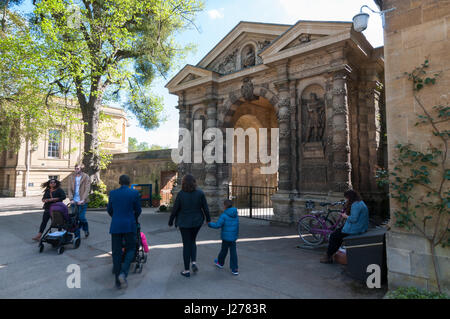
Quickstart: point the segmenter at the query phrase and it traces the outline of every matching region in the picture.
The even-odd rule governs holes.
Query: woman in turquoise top
[[[341,214],[346,221],[343,227],[338,229],[330,235],[329,243],[327,253],[320,261],[322,263],[332,263],[332,257],[337,251],[342,244],[343,240],[346,236],[360,234],[367,231],[369,222],[369,216],[368,209],[364,202],[361,199],[358,193],[353,190],[348,190],[343,194],[347,201],[346,205],[347,209],[346,212]]]

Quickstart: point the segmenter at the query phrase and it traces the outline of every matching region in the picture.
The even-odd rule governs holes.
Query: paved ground
[[[214,298],[382,298],[386,289],[368,289],[364,285],[349,278],[345,272],[345,267],[340,265],[325,265],[318,262],[323,250],[315,251],[296,248],[301,243],[294,228],[271,226],[268,222],[241,218],[240,237],[238,244],[239,268],[240,276],[233,276],[228,267],[228,257],[225,269],[219,270],[212,263],[220,248],[219,231],[203,226],[198,237],[198,259],[199,273],[189,278],[182,277],[179,273],[183,269],[181,237],[179,231],[167,226],[168,213],[157,213],[152,209],[144,209],[140,222],[151,247],[147,262],[141,274],[130,274],[128,290],[115,290],[110,252],[111,242],[108,234],[110,218],[104,211],[88,211],[87,217],[90,223],[91,237],[82,240],[80,248],[76,250],[68,247],[63,255],[57,255],[56,250],[46,244],[44,252],[40,254],[36,243],[30,239],[36,234],[42,215],[41,211],[25,210],[26,205],[17,205],[23,210],[13,211],[7,207],[14,206],[12,199],[0,198],[0,298]],[[65,271],[69,264],[78,264],[81,268],[81,289],[68,289],[66,283],[69,274]]]

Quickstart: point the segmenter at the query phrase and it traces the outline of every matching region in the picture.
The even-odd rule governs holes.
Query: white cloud
[[[221,19],[224,18],[224,8],[219,8],[221,9],[213,9],[208,11],[208,13],[209,17],[213,20],[217,19]]]

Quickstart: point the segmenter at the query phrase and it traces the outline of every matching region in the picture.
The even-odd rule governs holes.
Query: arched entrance
[[[269,156],[275,154],[275,159],[277,162],[278,152],[278,141],[272,144],[272,128],[278,129],[278,124],[276,111],[268,99],[261,97],[256,97],[251,101],[240,101],[236,104],[240,104],[235,109],[231,108],[233,114],[228,122],[224,123],[226,128],[233,128],[235,133],[234,140],[234,146],[233,163],[229,163],[228,170],[229,195],[233,200],[241,216],[263,219],[271,219],[273,215],[271,196],[276,192],[278,184],[278,170],[270,174],[265,173],[263,167],[267,167],[270,165],[277,165],[277,163],[271,163],[265,164],[261,162],[260,145],[266,144],[266,152]],[[238,149],[238,135],[243,133],[245,140],[245,149]],[[239,152],[245,153],[245,159],[243,163],[239,162]],[[260,128],[266,131],[265,142],[260,133]]]

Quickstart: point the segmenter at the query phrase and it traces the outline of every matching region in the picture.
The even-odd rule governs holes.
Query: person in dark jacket
[[[130,189],[130,178],[126,175],[121,175],[119,179],[119,183],[121,187],[110,192],[107,210],[108,214],[112,217],[110,228],[110,232],[112,240],[113,271],[115,275],[115,284],[118,289],[128,287],[127,278],[130,265],[133,260],[135,255],[137,233],[137,220],[142,210],[140,200],[140,195],[138,191]],[[122,266],[122,254],[123,242],[125,246],[125,258]]]
[[[50,218],[50,208],[51,204],[58,202],[62,202],[67,197],[64,191],[61,187],[61,182],[55,179],[50,179],[50,180],[42,184],[41,187],[44,188],[44,194],[42,199],[44,212],[41,224],[38,233],[35,237],[31,238],[36,241],[40,240],[42,235]]]
[[[238,260],[236,248],[236,242],[238,238],[239,230],[239,222],[238,213],[236,208],[232,206],[232,201],[227,198],[224,202],[224,211],[221,215],[216,223],[212,222],[208,224],[209,227],[219,229],[217,228],[221,228],[221,233],[222,245],[218,257],[214,262],[218,268],[222,269],[229,249],[230,251],[230,267],[233,275],[238,275]]]
[[[180,274],[186,277],[190,277],[190,262],[192,262],[192,270],[195,274],[198,270],[196,262],[196,254],[197,250],[196,243],[196,237],[205,219],[205,217],[207,222],[211,222],[208,206],[205,195],[201,190],[197,188],[195,178],[189,174],[182,178],[182,189],[177,195],[168,224],[171,228],[175,219],[175,226],[180,228],[183,244],[183,250],[184,270]]]

